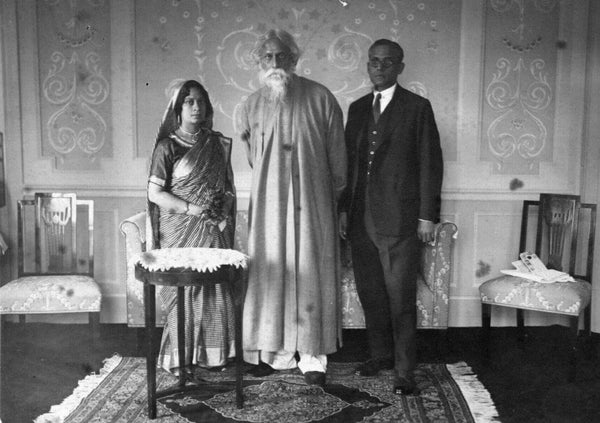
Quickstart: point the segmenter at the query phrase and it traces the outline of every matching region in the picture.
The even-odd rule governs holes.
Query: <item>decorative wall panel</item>
[[[44,157],[56,157],[55,165],[58,169],[83,171],[99,168],[98,158],[112,156],[112,146],[110,126],[110,104],[108,100],[110,92],[110,21],[109,4],[102,0],[46,0],[37,2],[40,101],[41,127],[41,152]]]
[[[258,88],[257,69],[251,55],[257,37],[270,28],[282,28],[293,34],[303,53],[297,67],[298,74],[323,83],[334,93],[345,114],[350,103],[371,90],[366,70],[367,49],[377,38],[387,38],[397,41],[404,47],[406,67],[400,82],[406,87],[430,99],[440,128],[446,161],[456,158],[456,104],[458,97],[458,87],[460,16],[460,1],[411,1],[377,0],[370,1],[270,0],[175,1],[141,0],[136,2],[135,13],[137,129],[138,153],[142,157],[150,154],[159,121],[167,101],[165,93],[172,82],[183,78],[196,78],[205,84],[215,108],[215,129],[233,137],[235,116],[242,101]],[[244,163],[239,163],[237,168],[247,168],[244,155]]]
[[[553,154],[553,126],[555,111],[557,60],[557,49],[564,48],[564,41],[558,40],[559,0],[489,0],[487,9],[485,71],[481,159],[494,163],[493,172],[497,174],[539,174],[540,162],[551,162]]]
[[[492,212],[476,212],[474,216],[475,220],[474,235],[474,247],[475,256],[473,261],[475,270],[472,276],[473,287],[477,287],[482,283],[487,280],[500,275],[500,270],[512,268],[511,262],[517,259],[519,254],[519,230],[521,218],[520,214],[515,214]]]

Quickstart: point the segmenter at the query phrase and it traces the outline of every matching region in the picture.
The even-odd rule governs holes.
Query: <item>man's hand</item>
[[[419,220],[417,232],[418,232],[418,237],[421,241],[425,243],[434,241],[434,236],[435,226],[433,222],[424,220]]]
[[[347,240],[347,213],[342,211],[339,215],[338,225],[339,235],[343,240]]]

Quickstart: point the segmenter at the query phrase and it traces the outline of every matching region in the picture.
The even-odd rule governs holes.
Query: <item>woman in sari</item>
[[[230,158],[231,152],[231,139],[211,130],[213,111],[207,92],[201,84],[193,80],[187,80],[175,91],[163,117],[152,156],[148,186],[148,213],[151,232],[149,248],[176,248],[193,247],[232,248],[235,224],[235,192]],[[210,368],[222,368],[235,353],[234,342],[234,312],[232,300],[227,290],[217,284],[204,287],[185,287],[185,361],[183,368],[195,366]],[[158,365],[177,374],[181,366],[178,361],[176,287],[161,287],[160,296],[168,311],[168,316],[163,332]]]

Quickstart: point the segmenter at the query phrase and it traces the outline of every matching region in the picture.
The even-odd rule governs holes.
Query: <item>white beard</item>
[[[261,84],[266,87],[269,95],[269,101],[276,102],[280,101],[285,102],[285,98],[288,86],[291,79],[291,73],[279,68],[273,68],[266,70],[261,70],[259,76]]]

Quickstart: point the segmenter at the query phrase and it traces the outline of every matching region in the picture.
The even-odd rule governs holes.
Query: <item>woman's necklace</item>
[[[201,132],[202,128],[198,129],[199,130],[194,133],[193,133],[186,131],[181,125],[179,128],[184,134],[189,136],[193,138],[197,137],[200,132]]]
[[[181,133],[180,137],[181,137],[183,141],[191,145],[196,143],[202,130],[202,128],[201,128],[197,131],[194,133],[186,131],[181,125],[178,129],[182,132]]]

